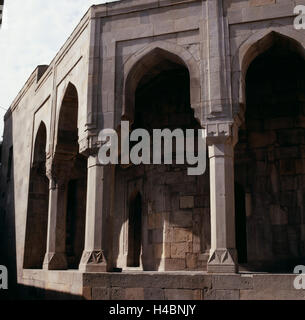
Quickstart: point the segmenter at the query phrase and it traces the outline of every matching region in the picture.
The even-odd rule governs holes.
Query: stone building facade
[[[19,285],[42,289],[46,295],[52,291],[93,299],[176,299],[240,299],[305,298],[305,294],[293,288],[293,267],[305,262],[305,64],[304,60],[305,30],[294,29],[294,7],[300,2],[289,0],[124,0],[117,2],[92,6],[49,66],[38,66],[15,99],[6,115],[2,159],[1,192],[1,219],[7,232],[4,241],[9,265],[15,269]],[[98,160],[98,133],[106,127],[119,131],[122,120],[129,120],[133,128],[171,128],[205,129],[208,147],[206,173],[200,176],[188,176],[184,165],[101,165]]]

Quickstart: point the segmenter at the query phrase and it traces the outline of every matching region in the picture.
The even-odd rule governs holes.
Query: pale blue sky
[[[99,4],[112,1],[90,0],[53,0],[49,1],[43,0],[6,0],[4,10],[3,25],[0,31],[0,137],[2,141],[3,125],[3,117],[6,111],[1,108],[7,109],[37,65],[45,64],[49,64],[82,17],[92,4]]]

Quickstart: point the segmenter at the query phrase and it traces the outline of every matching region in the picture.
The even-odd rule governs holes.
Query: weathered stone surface
[[[180,208],[183,209],[189,209],[194,208],[194,197],[192,196],[184,196],[180,198]]]
[[[193,223],[192,222],[192,213],[187,211],[176,211],[178,212],[173,212],[170,218],[171,220],[171,224],[174,226],[184,228],[192,227]]]
[[[287,210],[286,213],[281,207],[277,206],[272,206],[270,207],[271,223],[274,225],[284,225],[288,223],[288,214]]]
[[[165,259],[165,266],[166,270],[171,271],[177,271],[185,269],[186,267],[185,253],[181,252],[177,253],[177,255],[183,257],[181,258],[173,258],[172,253],[171,251],[171,259]]]
[[[174,228],[173,233],[173,242],[175,243],[184,242],[191,242],[193,238],[192,230],[190,229]]]
[[[196,270],[198,267],[198,254],[188,253],[186,253],[186,265],[187,269],[192,270]]]
[[[129,297],[126,296],[126,289],[118,287],[116,288],[111,288],[111,300],[125,300]]]
[[[179,243],[172,243],[171,246],[171,257],[174,259],[185,259],[186,257],[186,253],[188,253],[192,251],[191,243],[187,242],[183,242]]]
[[[160,288],[144,288],[144,299],[147,300],[164,300],[165,297],[164,290]]]
[[[110,300],[111,294],[111,289],[109,288],[99,288],[97,287],[92,289],[92,300]]]
[[[305,296],[304,291],[300,290],[282,290],[266,289],[261,291],[251,290],[241,290],[240,293],[240,300],[293,300],[304,300]]]
[[[261,6],[273,4],[275,3],[275,0],[250,0],[250,5],[253,6]]]
[[[240,294],[239,290],[216,290],[215,295],[215,299],[218,300],[239,300],[240,296]]]
[[[144,288],[127,288],[125,292],[125,298],[128,300],[144,300]]]
[[[276,140],[276,136],[275,132],[271,131],[263,133],[261,133],[255,132],[257,133],[252,133],[249,139],[249,141],[250,145],[254,148],[258,148],[265,147],[269,145],[272,145]]]
[[[244,289],[242,290],[248,289],[252,289],[253,287],[253,279],[251,275],[247,276],[235,275],[217,275],[213,276],[213,289],[218,290],[225,290]]]
[[[201,300],[201,291],[199,290],[191,290],[173,289],[165,289],[165,300]]]
[[[218,275],[211,275],[201,272],[163,272],[143,273],[140,272],[136,273],[114,274],[109,273],[101,274],[88,273],[82,276],[93,279],[87,282],[87,286],[83,288],[79,293],[75,292],[74,299],[79,298],[99,300],[110,299],[114,300],[125,299],[135,300],[139,299],[156,300],[179,299],[195,300],[199,299],[210,300],[255,300],[259,299],[274,300],[295,299],[300,300],[304,300],[304,291],[294,289],[293,284],[296,275],[244,274],[230,275],[226,274]],[[57,287],[62,293],[72,292],[72,286],[70,287],[67,280],[66,284],[58,284],[56,278],[46,283],[39,280],[44,271],[37,272],[29,270],[26,276],[28,280],[23,282],[29,286],[33,286],[53,290]],[[76,274],[71,271],[66,272],[62,271],[58,271],[58,277],[67,279],[72,278]],[[99,276],[107,286],[107,288],[100,284],[96,285]],[[46,297],[52,299],[57,297],[46,293]],[[141,282],[141,288],[136,286]],[[159,287],[162,282],[162,288]]]
[[[84,287],[83,290],[83,294],[82,294],[85,300],[92,300],[92,288],[90,287]]]

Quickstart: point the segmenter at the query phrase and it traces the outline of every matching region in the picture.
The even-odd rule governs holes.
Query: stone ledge
[[[127,299],[136,300],[164,300],[169,299],[173,300],[177,299],[198,300],[255,300],[259,299],[268,300],[288,300],[292,299],[305,300],[305,290],[295,290],[292,285],[296,275],[292,274],[275,274],[243,273],[234,275],[230,274],[208,274],[204,272],[136,272],[131,271],[120,273],[84,273],[77,270],[59,271],[33,270],[23,270],[23,276],[19,283],[26,286],[44,290],[46,291],[45,297],[48,297],[48,290],[53,291],[53,295],[65,293],[73,295],[76,297],[91,300],[123,300]]]

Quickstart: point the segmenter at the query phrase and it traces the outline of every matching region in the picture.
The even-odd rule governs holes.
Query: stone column
[[[46,171],[50,181],[49,201],[48,224],[47,244],[46,253],[43,264],[43,269],[50,270],[63,270],[67,269],[66,248],[66,222],[67,200],[67,186],[68,182],[65,178],[70,169],[68,163],[63,163],[57,167],[62,171],[55,173],[54,167],[51,163],[52,168]]]
[[[111,188],[107,183],[107,174],[108,166],[100,165],[97,154],[88,156],[88,173],[87,192],[86,215],[86,223],[85,246],[81,261],[79,266],[79,270],[85,272],[104,272],[108,271],[107,262],[104,255],[105,238],[103,234],[103,225],[105,221],[105,215],[107,212],[107,204],[105,200],[109,195],[105,194],[110,192]]]
[[[237,272],[237,256],[235,238],[235,220],[234,185],[234,146],[235,142],[233,138],[232,125],[229,123],[217,123],[207,125],[207,140],[209,152],[210,166],[210,180],[211,212],[211,246],[210,257],[208,263],[208,272],[213,273],[233,273]]]

